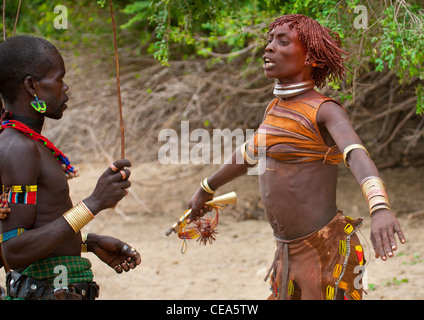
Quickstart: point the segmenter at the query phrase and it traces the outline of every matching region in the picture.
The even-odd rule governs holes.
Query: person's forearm
[[[240,151],[238,148],[232,155],[232,157],[226,162],[214,173],[208,178],[208,183],[211,188],[215,190],[229,182],[247,173],[248,168],[253,166],[244,161],[243,163],[238,164],[236,160],[237,160],[238,156],[237,155]]]
[[[93,233],[88,233],[87,236],[87,252],[93,252],[94,248],[98,245],[97,244],[98,235]]]
[[[5,259],[8,265],[12,269],[17,269],[31,264],[45,257],[55,250],[60,244],[74,235],[75,231],[70,226],[62,216],[40,228],[28,230],[18,236],[3,243],[2,248]]]
[[[379,172],[371,158],[367,154],[363,152],[359,151],[351,154],[350,161],[350,169],[357,182],[360,183],[365,177],[370,176],[379,176]]]

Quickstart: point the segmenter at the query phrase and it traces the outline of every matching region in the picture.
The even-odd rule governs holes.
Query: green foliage
[[[130,29],[141,25],[144,27],[147,21],[154,29],[155,36],[153,48],[154,57],[166,65],[169,59],[169,44],[174,43],[183,44],[187,46],[194,46],[200,54],[205,53],[208,49],[208,43],[213,43],[219,45],[217,39],[223,32],[223,23],[227,23],[231,21],[231,14],[235,9],[239,8],[240,1],[230,0],[196,0],[188,2],[184,0],[154,0],[152,1],[135,1],[124,8],[123,13],[130,15],[131,17],[127,23],[122,26],[125,29]],[[234,39],[235,32],[233,31],[229,40],[235,45]]]
[[[352,53],[347,63],[348,69],[357,71],[351,73],[346,83],[352,83],[353,77],[362,71],[369,69],[370,65],[377,71],[394,70],[401,81],[406,83],[417,77],[424,81],[424,35],[422,31],[424,27],[424,13],[419,0],[399,1],[388,2],[383,0],[374,1],[372,6],[359,0],[289,0],[285,1],[277,0],[204,1],[168,0],[146,0],[142,1],[133,1],[125,7],[124,12],[131,17],[123,28],[134,28],[137,23],[149,21],[155,32],[155,43],[152,51],[156,59],[166,65],[170,56],[170,44],[181,44],[172,53],[178,52],[182,46],[190,46],[197,54],[205,56],[214,56],[214,53],[226,53],[218,57],[232,57],[231,53],[236,53],[251,44],[256,44],[256,48],[263,48],[263,41],[267,26],[275,18],[284,14],[301,13],[315,19],[325,26],[339,33],[345,49]],[[365,5],[368,28],[355,28],[355,19],[360,13],[354,11],[360,5]],[[416,112],[423,113],[423,86],[419,85],[416,89],[418,99]],[[332,84],[336,89],[339,84]]]
[[[387,69],[395,71],[400,81],[408,83],[413,79],[418,77],[420,80],[424,80],[424,70],[422,67],[424,63],[424,35],[422,31],[424,27],[424,13],[423,9],[412,1],[408,3],[400,1],[386,7],[380,6],[381,13],[375,16],[372,22],[370,20],[371,27],[366,31],[369,35],[364,42],[363,46],[369,49],[364,53],[370,56],[370,62],[375,64],[375,70],[380,71]],[[417,100],[417,113],[422,115],[424,110],[423,95],[423,87],[420,83],[416,88]]]
[[[212,62],[233,58],[244,52],[262,50],[265,44],[265,33],[270,22],[283,14],[300,13],[317,20],[323,25],[339,33],[344,49],[351,53],[346,65],[352,72],[345,81],[349,86],[359,74],[372,68],[377,71],[393,70],[401,82],[406,83],[418,78],[424,80],[424,15],[422,0],[376,0],[371,3],[359,0],[151,0],[113,0],[121,35],[126,34],[118,38],[122,46],[134,44],[135,37],[140,44],[139,49],[151,54],[166,66],[172,56],[188,59],[195,56],[213,57]],[[55,30],[53,22],[57,15],[54,11],[55,6],[59,4],[57,0],[33,0],[22,2],[17,32],[34,34],[74,45],[96,48],[100,45],[113,45],[110,38],[111,32],[110,15],[107,0],[63,0],[60,4],[67,6],[70,26],[68,30]],[[6,12],[7,36],[11,35],[17,8],[18,1],[6,0]],[[355,19],[360,15],[356,10],[360,6],[366,6],[367,12],[368,29],[355,28]],[[417,113],[424,114],[424,88],[421,84],[416,86],[417,104]],[[348,91],[343,98],[352,100],[352,95]],[[334,83],[333,88],[339,88],[340,84]]]
[[[30,1],[23,1],[20,10],[16,33],[19,34],[30,34],[43,37],[55,42],[60,46],[73,46],[76,52],[84,48],[95,48],[98,50],[99,43],[106,44],[110,42],[113,48],[113,43],[109,40],[111,33],[110,15],[109,11],[101,9],[95,0],[80,0],[76,1],[66,0],[62,1],[52,0],[34,0]],[[6,18],[7,36],[11,37],[16,14],[18,1],[14,0],[6,0]],[[58,4],[63,5],[67,8],[68,24],[68,29],[56,29],[53,24],[59,14],[54,12],[55,8]],[[119,7],[121,1],[116,5]],[[108,38],[107,42],[103,39]]]

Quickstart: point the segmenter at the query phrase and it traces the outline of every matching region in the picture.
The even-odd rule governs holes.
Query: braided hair
[[[302,14],[289,14],[278,18],[270,24],[268,33],[277,27],[286,24],[292,29],[295,28],[298,33],[300,42],[307,49],[308,55],[308,61],[312,63],[314,67],[312,72],[312,76],[316,83],[317,87],[322,88],[325,84],[327,79],[331,81],[338,80],[343,80],[347,69],[343,64],[346,59],[342,58],[342,54],[348,55],[348,53],[341,48],[341,41],[339,35],[331,30],[323,26],[316,21]]]

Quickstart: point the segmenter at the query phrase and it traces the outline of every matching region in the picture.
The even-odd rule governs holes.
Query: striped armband
[[[9,203],[18,204],[31,204],[35,205],[37,200],[37,185],[13,185],[10,187],[4,187],[3,185],[3,194],[7,194],[8,192],[7,200]]]
[[[360,149],[364,150],[367,154],[369,157],[369,154],[367,150],[363,145],[359,144],[351,144],[346,147],[343,152],[343,156],[344,162],[347,168],[350,168],[347,161],[347,157],[350,152],[355,149]]]
[[[11,230],[2,234],[0,234],[0,243],[2,243],[11,239],[22,234],[22,233],[27,230],[23,228],[18,228]]]

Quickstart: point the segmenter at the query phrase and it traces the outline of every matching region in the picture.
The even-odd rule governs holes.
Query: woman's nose
[[[265,48],[265,52],[268,53],[273,53],[274,51],[272,42],[269,42]]]

